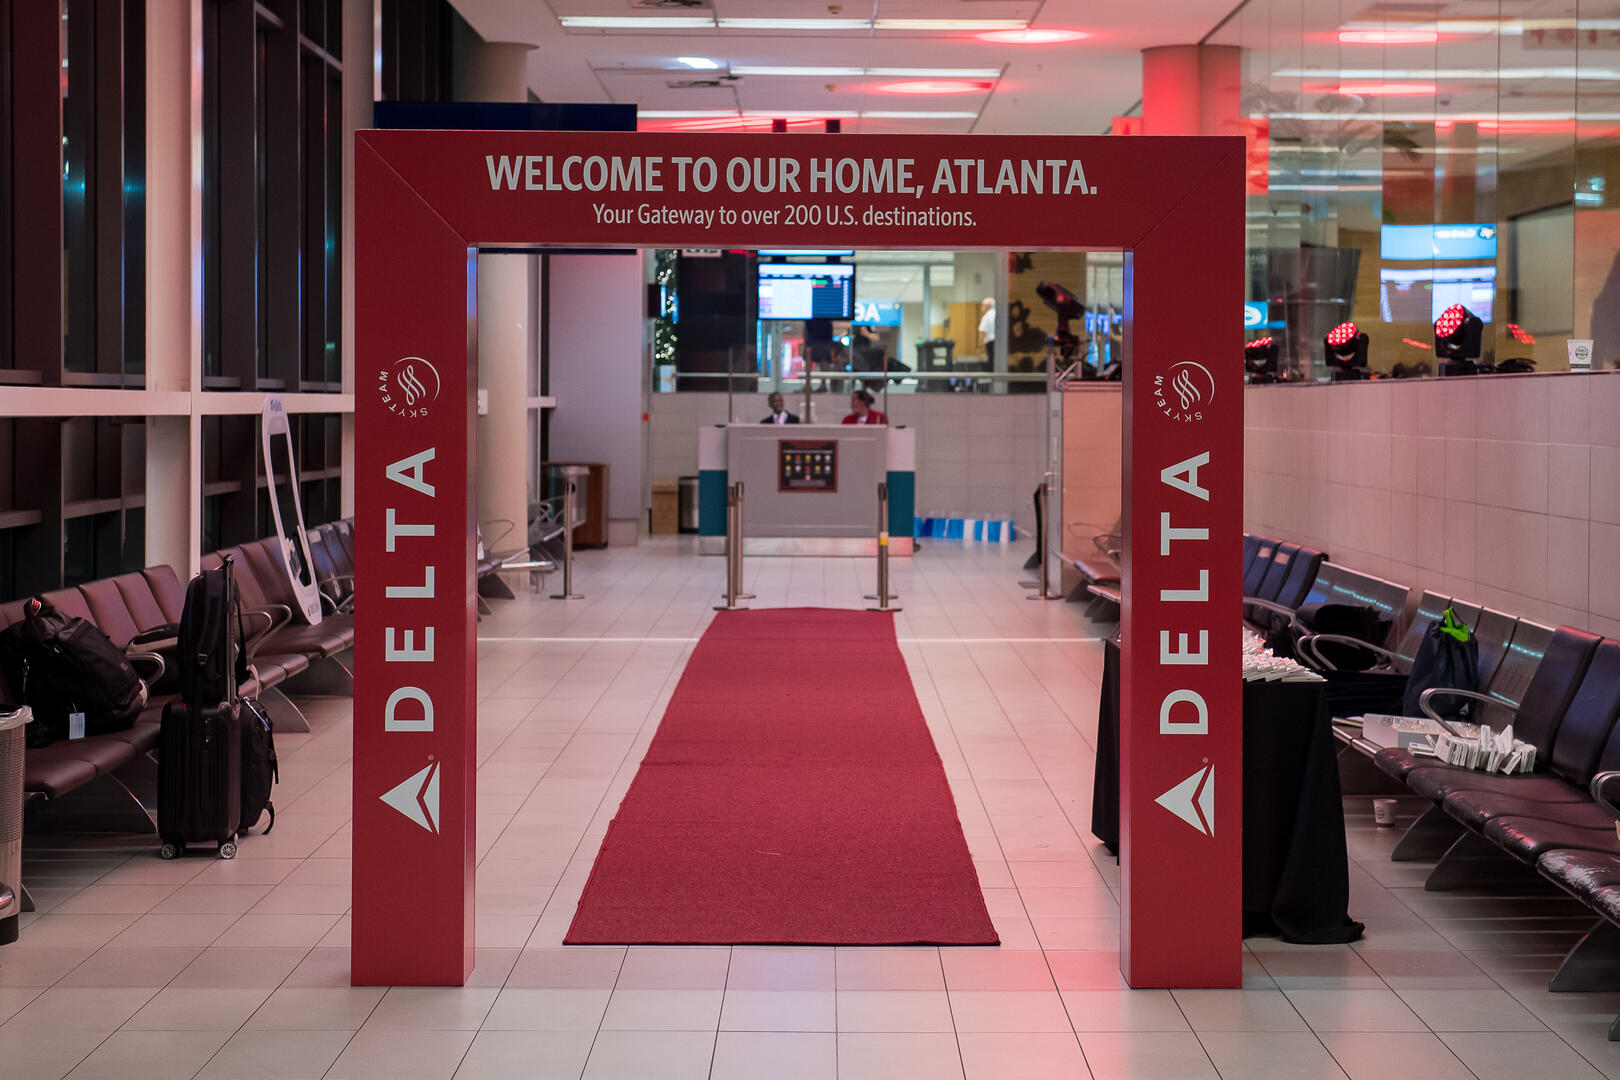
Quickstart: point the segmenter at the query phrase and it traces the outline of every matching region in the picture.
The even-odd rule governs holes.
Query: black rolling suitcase
[[[219,857],[229,859],[236,855],[236,838],[240,827],[241,782],[242,710],[237,701],[196,708],[180,700],[165,706],[159,741],[158,815],[162,857],[171,859],[183,854],[188,843],[216,843]]]
[[[158,828],[164,859],[182,856],[188,843],[215,843],[220,858],[234,858],[242,810],[242,759],[244,710],[237,698],[240,681],[246,675],[239,607],[231,562],[228,558],[220,568],[201,572],[188,587],[177,648],[182,698],[164,707],[159,741]]]

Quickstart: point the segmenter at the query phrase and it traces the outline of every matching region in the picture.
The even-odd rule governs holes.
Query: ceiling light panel
[[[952,19],[930,18],[878,18],[874,21],[874,29],[880,31],[945,32],[984,32],[1004,30],[1021,30],[1027,26],[1027,19]]]
[[[867,31],[871,29],[871,21],[867,19],[835,18],[729,17],[722,17],[717,20],[719,28],[725,30],[748,30],[778,32],[808,31],[815,32],[854,31]]]
[[[636,31],[713,29],[715,24],[712,16],[668,16],[662,15],[634,16],[559,15],[559,21],[565,29],[623,30]]]
[[[860,67],[733,65],[729,68],[730,73],[738,76],[791,77],[795,76],[829,78],[870,77],[999,79],[1001,68],[864,68]]]

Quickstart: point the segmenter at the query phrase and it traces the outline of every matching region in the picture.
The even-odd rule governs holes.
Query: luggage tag
[[[68,739],[73,740],[84,738],[86,733],[86,714],[81,711],[70,713],[68,717]]]

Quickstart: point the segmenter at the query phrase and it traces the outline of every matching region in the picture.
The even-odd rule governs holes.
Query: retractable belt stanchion
[[[575,522],[575,503],[576,483],[572,480],[567,480],[563,511],[563,572],[561,592],[550,597],[554,599],[579,599],[584,598],[573,591],[573,561]]]
[[[875,594],[866,594],[865,599],[879,601],[867,609],[877,611],[900,611],[900,607],[892,606],[890,602],[899,598],[889,591],[889,571],[890,537],[888,529],[888,489],[885,481],[877,485],[878,509],[877,582]]]
[[[747,606],[739,602],[744,598],[741,592],[742,570],[742,485],[740,481],[727,486],[727,517],[725,545],[726,580],[725,602],[715,606],[715,610],[737,610]]]
[[[1049,588],[1049,578],[1051,554],[1047,549],[1046,538],[1050,530],[1047,524],[1050,477],[1048,473],[1048,479],[1043,480],[1037,489],[1038,507],[1038,519],[1042,524],[1042,531],[1037,540],[1040,558],[1037,581],[1033,583],[1039,591],[1026,595],[1028,600],[1054,600],[1061,599],[1061,595],[1054,595]]]
[[[743,560],[745,544],[744,538],[745,502],[745,486],[743,481],[736,481],[736,546],[735,563],[736,583],[734,592],[737,599],[746,600],[757,598],[755,594],[743,591],[744,587]]]

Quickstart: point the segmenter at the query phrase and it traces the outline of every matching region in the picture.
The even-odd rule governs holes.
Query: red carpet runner
[[[606,836],[565,942],[569,944],[997,944],[944,773],[895,639],[892,615],[807,608],[720,613],[696,646],[642,764]]]

